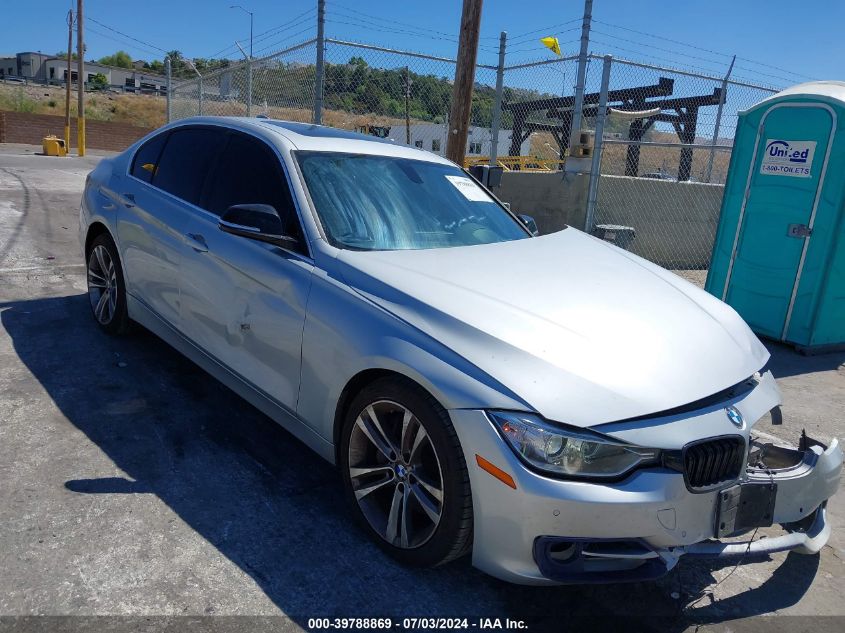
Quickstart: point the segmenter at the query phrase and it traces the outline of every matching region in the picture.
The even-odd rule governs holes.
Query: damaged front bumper
[[[827,542],[832,531],[826,515],[826,500],[837,491],[844,455],[836,439],[827,447],[802,436],[803,449],[791,449],[778,443],[753,441],[751,455],[758,462],[748,467],[746,480],[718,491],[713,531],[720,537],[728,537],[755,529],[750,538],[727,541],[711,539],[687,545],[655,547],[645,539],[594,539],[541,536],[534,541],[533,556],[543,577],[562,583],[599,583],[640,581],[658,578],[671,570],[682,556],[716,559],[750,559],[785,551],[793,551],[803,554],[816,554]],[[783,525],[784,534],[755,540],[756,528],[771,526],[776,523]]]
[[[844,455],[836,438],[825,446],[804,436],[797,448],[786,447],[771,437],[745,426],[739,430],[726,415],[727,404],[738,410],[746,421],[758,421],[781,402],[780,393],[770,372],[756,378],[754,388],[731,402],[680,415],[608,424],[596,428],[627,443],[670,451],[703,439],[735,434],[743,436],[749,462],[738,479],[705,491],[689,489],[683,473],[667,466],[638,469],[621,481],[610,483],[555,478],[527,469],[501,437],[483,411],[453,410],[449,412],[465,453],[473,492],[474,524],[473,565],[501,579],[522,584],[601,583],[645,580],[658,577],[671,570],[682,556],[721,558],[765,555],[788,550],[811,554],[819,551],[831,534],[824,506],[838,488]],[[477,455],[512,477],[512,485],[506,485],[475,464]],[[784,534],[751,539],[755,528],[782,525]]]

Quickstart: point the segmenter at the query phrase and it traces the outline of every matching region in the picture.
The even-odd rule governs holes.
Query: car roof
[[[295,122],[259,117],[211,117],[203,116],[180,120],[176,125],[182,125],[210,123],[259,133],[262,137],[273,136],[283,139],[295,149],[306,151],[327,151],[400,157],[429,162],[453,165],[452,162],[438,155],[416,148],[397,143],[388,139],[383,139],[342,129],[308,123]]]

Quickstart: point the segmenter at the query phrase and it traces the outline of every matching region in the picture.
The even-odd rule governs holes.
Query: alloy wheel
[[[433,442],[421,423],[412,412],[402,405],[388,400],[379,400],[365,407],[354,421],[349,443],[349,474],[356,501],[368,523],[380,537],[395,547],[410,549],[421,546],[431,538],[440,522],[443,510],[444,483],[440,462]]]
[[[87,277],[89,300],[95,317],[100,324],[107,325],[113,320],[117,307],[117,274],[114,262],[107,248],[101,244],[94,247],[89,255]]]

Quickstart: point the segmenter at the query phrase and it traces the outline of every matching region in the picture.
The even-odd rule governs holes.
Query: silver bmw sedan
[[[382,548],[406,565],[436,566],[471,552],[475,566],[507,581],[532,584],[632,581],[656,578],[671,569],[681,556],[746,557],[785,550],[816,554],[831,534],[824,507],[838,487],[843,455],[836,439],[801,437],[797,447],[781,445],[759,427],[779,414],[780,394],[771,373],[763,371],[769,353],[731,308],[671,273],[571,227],[550,235],[534,236],[527,218],[514,215],[470,175],[440,156],[394,143],[326,127],[273,120],[199,117],[162,127],[114,158],[102,160],[88,178],[81,206],[80,227],[92,314],[105,334],[119,335],[136,323],[155,333],[268,415],[341,470],[351,514]],[[757,528],[781,524],[781,535],[754,540]]]

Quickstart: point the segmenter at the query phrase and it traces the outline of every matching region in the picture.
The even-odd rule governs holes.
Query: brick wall
[[[41,145],[43,137],[52,134],[62,139],[64,132],[64,117],[59,116],[3,111],[0,114],[0,142],[32,144]],[[87,119],[86,124],[86,148],[120,151],[153,130],[123,123],[99,121]],[[73,151],[77,146],[77,119],[71,118],[71,145]]]

